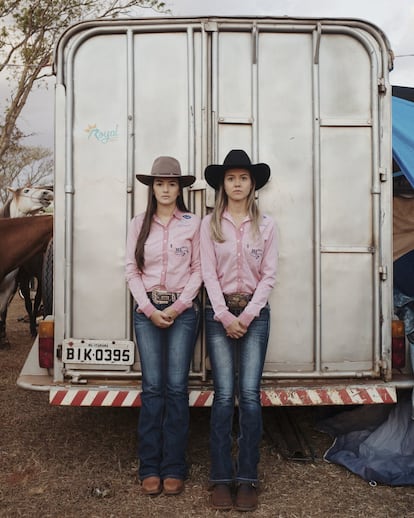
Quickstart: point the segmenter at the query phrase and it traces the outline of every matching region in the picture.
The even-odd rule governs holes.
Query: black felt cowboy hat
[[[222,165],[218,165],[214,164],[207,166],[204,173],[207,183],[217,191],[223,182],[225,172],[230,169],[245,169],[249,171],[255,182],[255,190],[258,190],[266,184],[270,176],[270,167],[264,163],[252,164],[250,159],[246,152],[242,150],[231,150],[225,158]]]
[[[136,174],[137,180],[146,185],[149,185],[153,182],[154,178],[168,178],[177,179],[181,184],[183,188],[193,184],[196,178],[192,175],[182,175],[180,164],[175,158],[167,156],[160,156],[154,160],[150,174]]]

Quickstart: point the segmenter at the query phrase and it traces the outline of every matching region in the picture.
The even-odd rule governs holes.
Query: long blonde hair
[[[210,222],[210,226],[211,238],[218,243],[223,243],[225,240],[222,230],[221,218],[228,205],[228,197],[224,188],[224,180],[218,189],[215,204]],[[259,223],[262,216],[255,200],[255,183],[251,174],[252,185],[251,190],[247,198],[247,211],[252,223],[251,228],[252,236],[258,236],[260,232],[259,229]]]

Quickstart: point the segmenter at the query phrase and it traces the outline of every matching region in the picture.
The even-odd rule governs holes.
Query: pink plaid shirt
[[[222,228],[225,239],[224,243],[217,243],[211,239],[210,230],[211,215],[207,215],[202,221],[200,230],[202,276],[215,314],[215,318],[227,328],[236,317],[227,309],[223,294],[242,293],[253,294],[252,298],[238,318],[245,326],[249,326],[253,319],[259,315],[260,311],[266,304],[270,293],[275,283],[277,264],[277,246],[273,219],[264,215],[260,223],[260,236],[252,237],[251,232],[251,220],[246,218],[238,230],[229,213],[225,211],[222,218]]]
[[[140,310],[148,317],[156,310],[146,294],[156,288],[181,294],[171,307],[180,313],[191,306],[193,299],[197,296],[201,283],[200,248],[200,237],[199,233],[200,217],[190,213],[183,213],[176,209],[168,224],[164,225],[157,216],[154,216],[149,235],[145,244],[145,263],[144,272],[140,273],[135,260],[135,249],[138,237],[143,221],[144,213],[140,214],[133,218],[129,225],[126,248],[126,262],[125,273],[129,288]]]

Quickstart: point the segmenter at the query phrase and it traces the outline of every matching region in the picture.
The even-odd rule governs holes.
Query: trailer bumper
[[[395,386],[385,386],[385,384],[342,386],[328,386],[316,388],[297,387],[287,388],[266,388],[261,391],[261,398],[262,406],[303,406],[342,405],[391,404],[397,402],[397,394]],[[141,407],[141,388],[134,389],[116,388],[84,388],[60,387],[51,389],[49,399],[50,405],[63,406],[126,407]],[[189,390],[189,406],[194,407],[211,407],[213,400],[214,392],[210,389],[193,389]]]

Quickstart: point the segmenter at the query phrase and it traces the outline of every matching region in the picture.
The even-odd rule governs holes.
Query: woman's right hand
[[[238,339],[242,337],[246,334],[247,330],[247,328],[237,319],[235,319],[226,329],[226,333],[228,337],[235,339]]]
[[[154,325],[160,328],[167,328],[171,326],[174,322],[174,320],[163,312],[159,310],[156,310],[151,314],[150,319]]]

